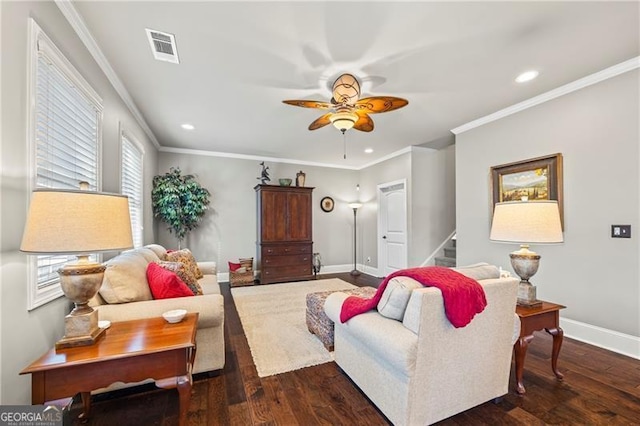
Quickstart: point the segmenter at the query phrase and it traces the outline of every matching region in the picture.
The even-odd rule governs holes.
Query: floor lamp
[[[361,273],[356,269],[356,264],[357,254],[356,256],[357,241],[356,237],[357,211],[363,205],[360,203],[349,203],[349,207],[353,209],[354,219],[354,225],[353,246],[354,250],[353,259],[354,264],[353,269],[350,273],[353,276],[357,276]]]

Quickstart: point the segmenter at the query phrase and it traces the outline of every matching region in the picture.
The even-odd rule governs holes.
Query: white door
[[[381,275],[385,276],[393,272],[407,267],[407,216],[406,193],[406,180],[402,180],[378,185],[378,268]]]

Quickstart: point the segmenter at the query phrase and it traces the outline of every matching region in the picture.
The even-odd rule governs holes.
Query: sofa
[[[90,305],[99,312],[99,320],[122,321],[161,316],[163,312],[175,309],[181,309],[199,313],[196,335],[197,350],[192,373],[197,373],[223,369],[225,362],[224,325],[224,302],[217,279],[215,262],[197,262],[203,278],[198,279],[203,295],[154,300],[147,282],[146,270],[149,263],[165,259],[167,252],[165,248],[155,243],[141,248],[125,251],[104,263],[106,268],[102,285],[97,295],[90,301]]]
[[[514,278],[501,278],[497,267],[486,268],[477,280],[485,291],[487,307],[465,327],[455,328],[445,316],[442,293],[434,287],[425,287],[408,277],[397,277],[390,280],[379,304],[379,310],[389,288],[401,289],[406,292],[407,305],[393,308],[395,318],[388,318],[375,309],[352,318],[344,323],[340,323],[340,311],[347,294],[338,292],[329,296],[325,303],[325,312],[335,323],[335,361],[342,370],[387,417],[394,425],[421,425],[430,424],[506,394],[508,389],[513,343],[519,329],[519,321],[515,313],[518,280]],[[489,269],[494,272],[488,275],[484,272]]]

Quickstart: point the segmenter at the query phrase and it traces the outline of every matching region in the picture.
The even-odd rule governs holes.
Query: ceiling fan
[[[309,124],[309,130],[315,130],[327,125],[332,124],[343,133],[352,128],[365,132],[371,132],[374,128],[374,122],[368,114],[388,112],[407,106],[408,101],[401,98],[389,96],[377,96],[360,99],[360,85],[358,81],[353,75],[347,73],[339,76],[335,81],[332,87],[332,99],[328,102],[308,100],[283,100],[285,104],[301,107],[322,109],[330,111]]]

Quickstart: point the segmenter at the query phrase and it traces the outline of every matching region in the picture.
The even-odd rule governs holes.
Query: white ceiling
[[[73,4],[162,146],[271,157],[358,167],[411,145],[437,146],[452,140],[453,128],[639,55],[639,2],[390,2],[110,2],[82,1]],[[306,127],[324,111],[283,105],[283,99],[330,99],[329,85],[340,72],[349,72],[370,83],[362,95],[391,95],[409,99],[409,106],[394,112],[372,115],[376,126],[372,133],[347,131],[348,160],[342,159],[343,137],[332,125],[310,132]],[[180,65],[153,60],[144,28],[172,33],[176,36]],[[524,85],[513,82],[517,74],[528,69],[540,70],[539,78]],[[196,126],[195,131],[184,131],[179,125],[188,122]],[[369,147],[374,149],[373,155],[362,152]]]

